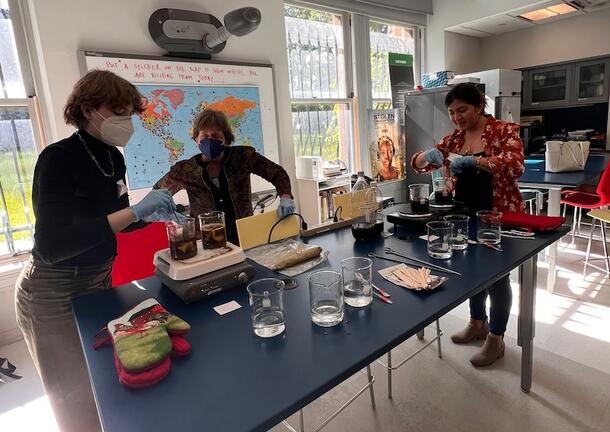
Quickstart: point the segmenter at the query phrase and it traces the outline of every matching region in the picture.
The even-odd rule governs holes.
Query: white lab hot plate
[[[154,264],[158,270],[164,273],[170,278],[174,280],[187,280],[231,266],[245,261],[245,255],[240,247],[228,242],[225,248],[206,250],[202,248],[201,241],[198,241],[198,251],[197,255],[186,260],[174,260],[171,256],[169,248],[161,250],[155,253],[154,260]]]

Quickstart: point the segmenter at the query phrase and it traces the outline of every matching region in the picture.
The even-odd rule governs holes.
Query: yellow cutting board
[[[266,213],[259,214],[237,220],[236,222],[240,246],[244,250],[252,248],[259,245],[267,243],[269,234],[272,227],[279,219],[276,211],[273,210]],[[282,221],[274,228],[271,240],[272,242],[299,234],[300,228],[299,220],[298,216],[291,216]]]

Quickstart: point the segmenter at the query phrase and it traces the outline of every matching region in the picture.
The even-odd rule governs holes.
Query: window
[[[391,90],[390,83],[390,75],[388,63],[388,54],[391,53],[415,54],[415,50],[414,29],[402,26],[374,21],[369,21],[370,52],[371,84],[372,101],[373,109],[388,109],[392,108]]]
[[[285,17],[290,89],[292,108],[293,136],[296,156],[321,156],[328,160],[340,159],[351,166],[351,150],[353,117],[352,113],[352,101],[348,97],[348,82],[346,78],[346,48],[344,38],[344,15],[285,4]]]
[[[296,0],[292,0],[295,4],[284,4],[289,76],[295,156],[321,156],[328,160],[342,159],[351,171],[358,167],[366,167],[368,158],[366,110],[370,108],[379,109],[392,109],[389,60],[389,53],[417,55],[416,44],[421,43],[416,36],[416,28],[395,23],[383,22],[360,14],[356,15],[320,7],[313,8]],[[353,76],[363,77],[370,76],[370,82],[353,82]],[[361,97],[354,98],[354,92]]]
[[[29,93],[24,82],[24,72],[20,65],[19,55],[26,55],[26,52],[19,52],[8,0],[0,0],[0,259],[28,252],[33,245],[34,215],[32,211],[31,194],[33,173],[38,151],[42,141],[35,103],[35,98],[26,98]]]

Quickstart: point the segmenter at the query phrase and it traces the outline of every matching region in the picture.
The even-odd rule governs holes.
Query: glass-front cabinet
[[[570,64],[566,65],[552,67],[541,69],[532,70],[529,77],[530,91],[529,95],[531,107],[539,107],[552,106],[564,104],[570,100],[572,79],[572,68]]]
[[[587,104],[599,102],[608,102],[608,94],[610,71],[610,59],[601,59],[574,64],[575,78],[575,86],[574,103],[579,104]]]
[[[545,67],[524,70],[522,77],[522,108],[526,110],[534,110],[544,108],[564,107],[608,102],[610,82],[610,58],[599,59],[568,63]]]

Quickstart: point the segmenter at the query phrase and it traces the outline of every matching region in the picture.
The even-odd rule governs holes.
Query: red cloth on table
[[[149,277],[154,274],[154,270],[153,259],[155,252],[169,247],[166,231],[164,223],[152,223],[144,228],[128,233],[117,233],[117,256],[114,262],[112,272],[112,285],[114,287],[128,283],[132,281]]]
[[[533,215],[520,212],[503,212],[502,214],[501,223],[504,226],[525,229],[529,231],[547,231],[555,229],[561,226],[566,222],[564,217],[555,216]]]

